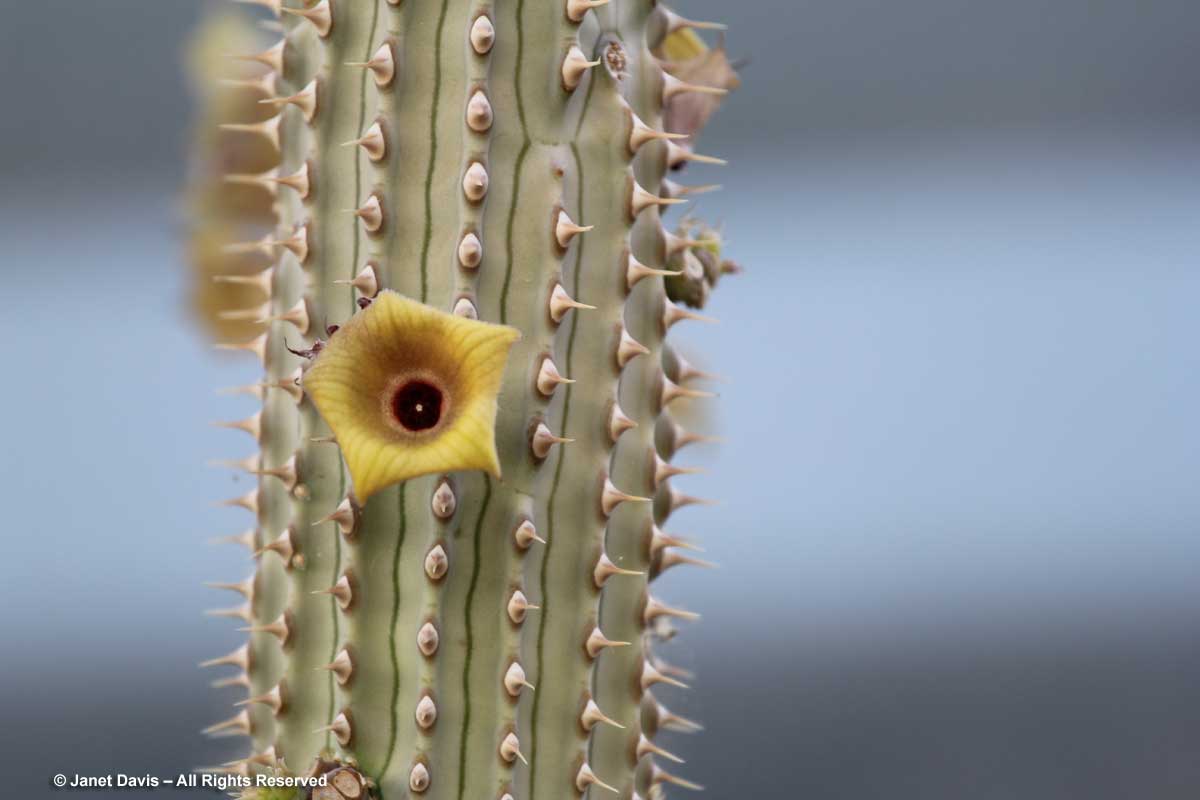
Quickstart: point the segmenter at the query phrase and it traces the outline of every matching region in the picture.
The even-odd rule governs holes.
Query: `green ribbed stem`
[[[307,772],[318,759],[353,766],[385,798],[561,800],[609,783],[624,797],[652,796],[663,779],[644,747],[660,721],[643,684],[651,637],[646,613],[656,517],[667,488],[655,476],[656,453],[668,462],[675,448],[664,446],[663,364],[676,373],[665,339],[663,278],[654,274],[629,285],[629,263],[659,270],[678,257],[653,205],[634,209],[635,192],[660,193],[668,159],[667,145],[635,136],[635,115],[652,131],[662,127],[664,71],[652,52],[673,19],[648,0],[613,0],[606,6],[527,0],[287,0],[281,22],[286,42],[275,94],[290,97],[316,81],[315,104],[287,103],[278,121],[280,177],[306,168],[311,190],[302,196],[291,182],[275,187],[278,241],[303,233],[305,247],[266,245],[275,258],[267,326],[256,541],[262,552],[254,585],[249,675],[254,756],[238,769]],[[293,386],[274,388],[309,362],[303,351],[356,313],[359,300],[385,287],[439,309],[519,328],[500,392],[495,439],[503,478],[463,471],[414,478],[357,502],[337,444],[310,400]],[[538,425],[571,443],[535,444]],[[545,383],[547,364],[574,383]],[[590,703],[620,727],[583,715]],[[348,286],[365,267],[378,281]],[[598,68],[571,67],[578,57],[603,62]],[[595,308],[564,308],[564,295]],[[534,688],[512,685],[519,671]],[[601,635],[624,646],[597,647]],[[482,170],[486,192],[471,184]]]

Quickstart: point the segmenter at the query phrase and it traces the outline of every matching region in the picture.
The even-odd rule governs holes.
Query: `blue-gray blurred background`
[[[719,571],[669,577],[666,596],[706,616],[671,648],[671,658],[697,671],[696,690],[669,700],[708,725],[707,734],[671,742],[712,796],[829,799],[1194,798],[1200,790],[1200,381],[1200,46],[1200,5],[1193,0],[844,0],[730,3],[686,0],[684,14],[730,21],[730,52],[751,58],[741,89],[707,130],[702,149],[732,159],[725,171],[695,170],[689,181],[725,183],[696,210],[723,223],[745,275],[722,283],[713,306],[722,324],[688,332],[694,354],[730,377],[714,414],[727,443],[705,454],[714,471],[684,485],[724,500],[718,508],[681,512],[675,527],[704,541]],[[7,532],[0,583],[0,744],[7,792],[48,797],[51,772],[172,773],[232,756],[227,744],[197,736],[234,699],[209,689],[195,662],[236,645],[232,624],[199,616],[215,599],[200,581],[241,578],[250,568],[242,552],[205,545],[206,538],[240,529],[239,513],[209,506],[240,488],[205,460],[240,452],[243,442],[207,426],[249,408],[212,390],[251,377],[246,364],[220,361],[185,319],[178,206],[190,109],[179,50],[205,4],[180,0],[4,2],[0,38],[0,292],[4,339],[0,484]]]

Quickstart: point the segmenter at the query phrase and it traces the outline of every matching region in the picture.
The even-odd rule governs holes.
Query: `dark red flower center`
[[[441,417],[443,401],[442,391],[431,384],[421,380],[413,380],[404,384],[396,391],[392,402],[393,412],[397,421],[407,430],[415,432],[425,431],[437,425]]]

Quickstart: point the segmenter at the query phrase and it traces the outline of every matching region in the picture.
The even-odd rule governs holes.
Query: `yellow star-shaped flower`
[[[443,312],[390,291],[384,291],[332,336],[303,377],[303,385],[339,443],[360,501],[392,484],[429,473],[481,469],[499,477],[500,471],[494,438],[497,398],[508,353],[520,334],[515,328],[473,320]]]

